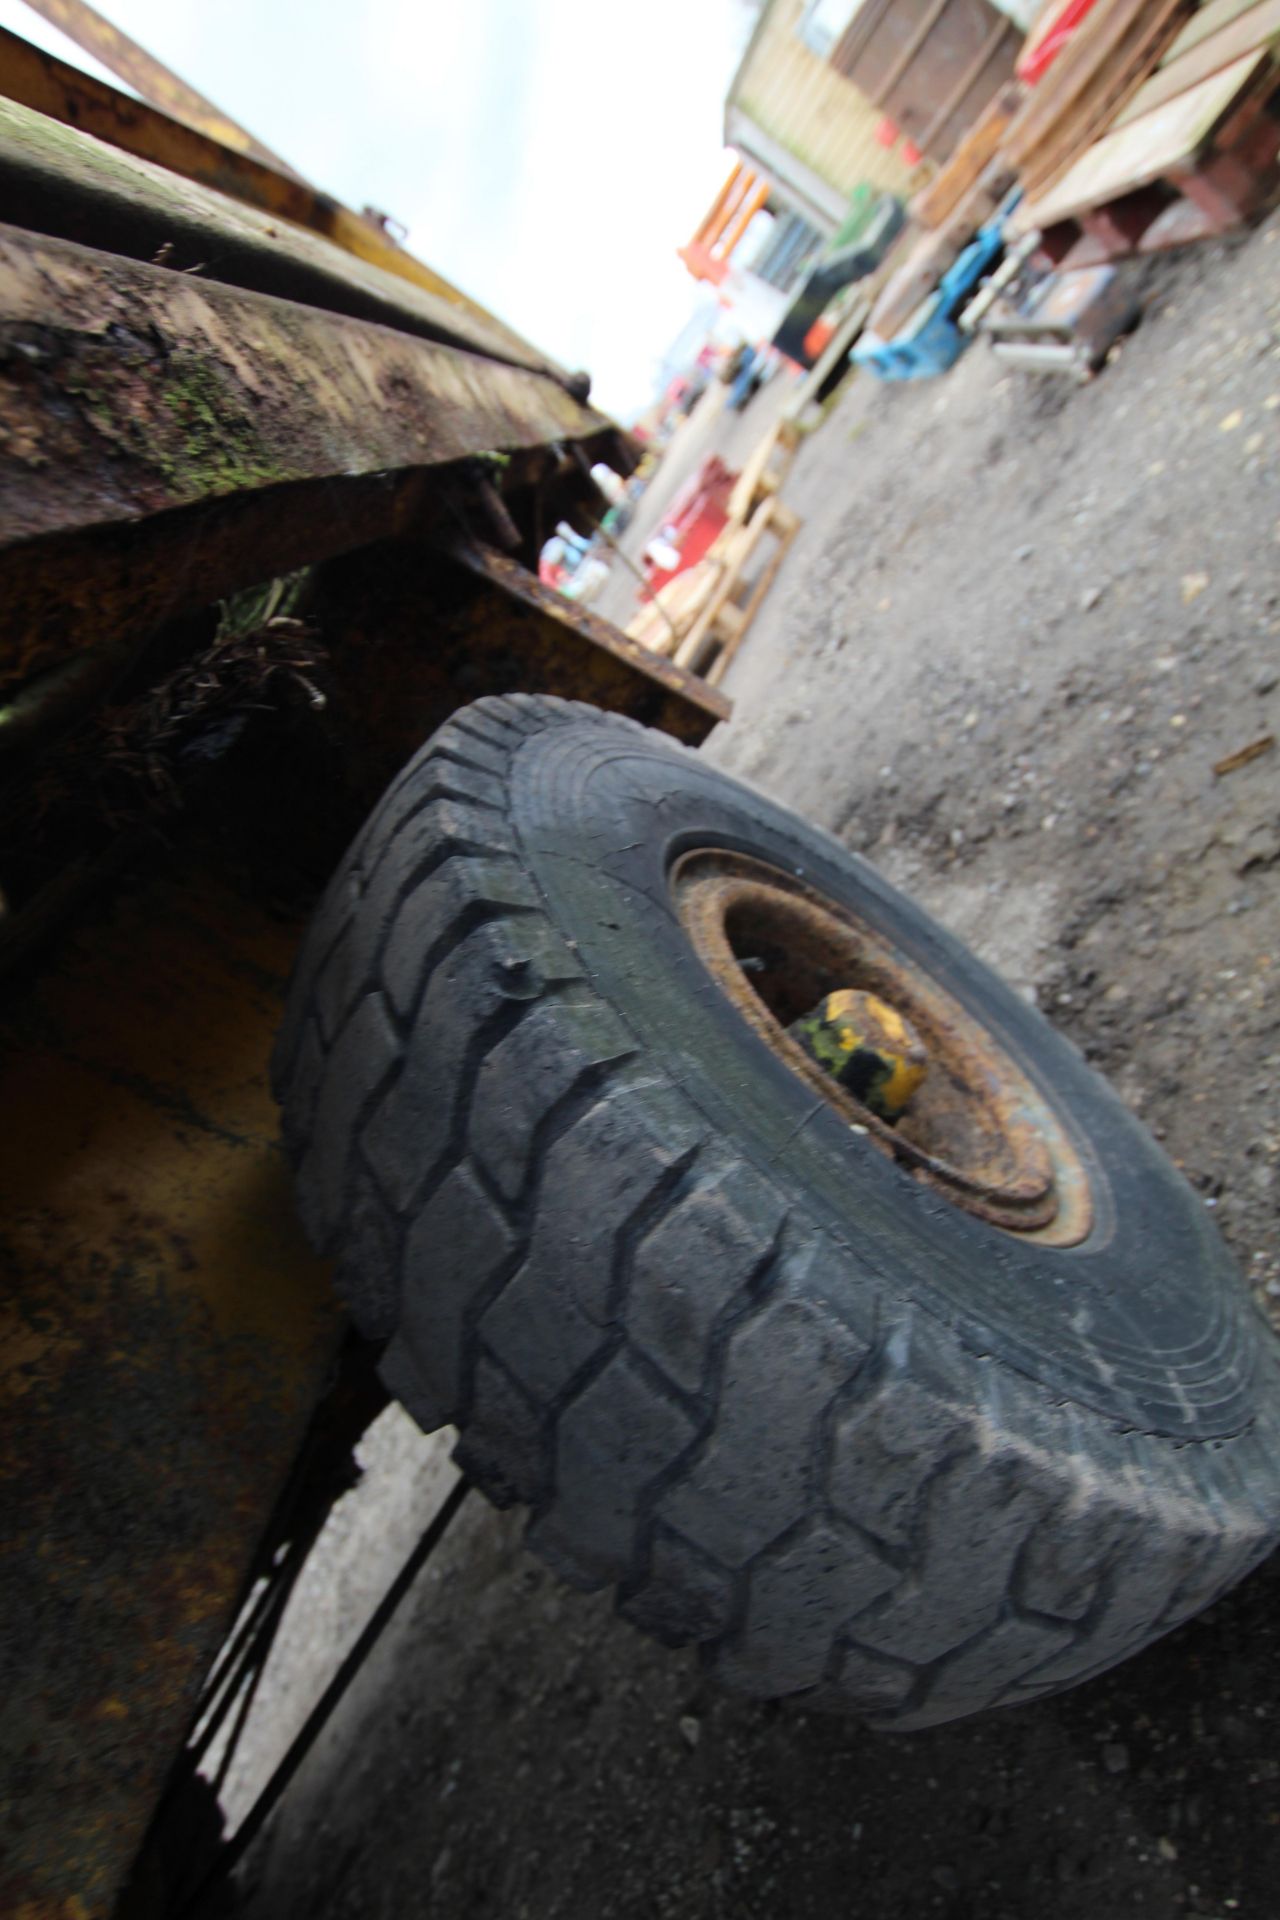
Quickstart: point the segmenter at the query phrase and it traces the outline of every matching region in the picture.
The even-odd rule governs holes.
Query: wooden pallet
[[[1241,6],[1237,0],[1223,0],[1194,14],[1157,69],[1133,95],[1112,126],[1046,192],[1019,211],[1019,228],[1041,228],[1050,257],[1072,268],[1138,252],[1156,251],[1220,233],[1244,220],[1264,204],[1276,185],[1280,124],[1269,109],[1280,90],[1280,0]]]
[[[730,522],[744,527],[762,500],[780,489],[788,474],[801,438],[800,430],[793,419],[783,415],[760,441],[743,467],[731,493],[728,508]]]
[[[709,599],[674,656],[676,664],[702,676],[712,685],[718,684],[741,645],[801,524],[798,516],[773,493],[760,500],[747,525],[722,535],[721,571]],[[767,537],[774,543],[761,572],[750,578],[752,564]]]
[[[677,574],[643,605],[627,626],[626,634],[660,655],[672,657],[712,595],[722,570],[719,560],[709,555],[701,561]]]
[[[763,437],[742,469],[730,496],[728,523],[701,561],[673,577],[635,616],[625,631],[655,652],[673,658],[713,682],[721,678],[755,616],[800,522],[779,496],[802,435],[794,420],[782,417]],[[775,547],[762,573],[749,582],[747,576],[764,537],[772,536]]]
[[[1108,127],[1151,73],[1194,11],[1192,0],[1097,0],[1046,74],[1034,88],[1003,139],[1001,154],[1013,165],[1029,198],[1037,198],[1050,189]]]

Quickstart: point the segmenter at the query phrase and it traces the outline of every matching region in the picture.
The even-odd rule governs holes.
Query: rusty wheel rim
[[[752,857],[719,848],[687,852],[672,869],[671,886],[677,914],[701,962],[747,1024],[785,1066],[843,1117],[860,1145],[862,1136],[957,1207],[1011,1234],[1058,1246],[1078,1245],[1091,1231],[1093,1212],[1088,1176],[1064,1120],[985,1024],[878,929],[790,874]],[[906,1017],[924,1041],[931,1063],[925,1084],[898,1125],[890,1125],[860,1103],[792,1038],[786,1027],[829,993],[844,987],[865,988]]]

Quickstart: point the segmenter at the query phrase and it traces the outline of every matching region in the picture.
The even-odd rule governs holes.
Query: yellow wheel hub
[[[918,1035],[898,1011],[879,996],[861,989],[843,989],[827,995],[812,1013],[794,1022],[789,1030],[798,1043],[856,1099],[888,1122],[897,1120],[927,1075],[927,1056]]]

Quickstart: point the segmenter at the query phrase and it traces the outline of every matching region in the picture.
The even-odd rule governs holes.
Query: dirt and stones
[[[1266,1306],[1280,1294],[1276,1208],[1280,1155],[1280,752],[1215,778],[1214,763],[1280,723],[1280,219],[1243,239],[1150,268],[1146,320],[1106,374],[1087,390],[1006,375],[978,348],[944,382],[894,390],[859,381],[803,450],[787,490],[806,526],[729,682],[737,713],[708,751],[837,832],[994,960],[1109,1074],[1204,1195]],[[1135,1914],[1271,1920],[1280,1878],[1280,1588],[1274,1562],[1200,1619],[1129,1664],[1062,1699],[923,1734],[884,1738],[847,1723],[711,1694],[692,1655],[663,1653],[616,1620],[606,1599],[565,1593],[519,1547],[519,1522],[471,1501],[300,1779],[247,1877],[254,1920],[347,1920],[422,1914],[528,1920],[831,1920],[1115,1920]],[[432,1448],[394,1420],[382,1437],[403,1483]],[[305,1626],[292,1691],[308,1685]]]

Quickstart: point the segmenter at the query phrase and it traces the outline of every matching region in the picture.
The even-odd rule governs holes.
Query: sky
[[[354,206],[375,205],[409,227],[409,248],[565,366],[591,371],[596,402],[625,419],[646,404],[660,355],[696,305],[700,292],[674,254],[691,236],[733,160],[722,147],[723,98],[752,21],[744,0],[347,0],[98,0],[106,16],[321,188]],[[0,24],[85,66],[92,65],[19,0],[0,0]]]

